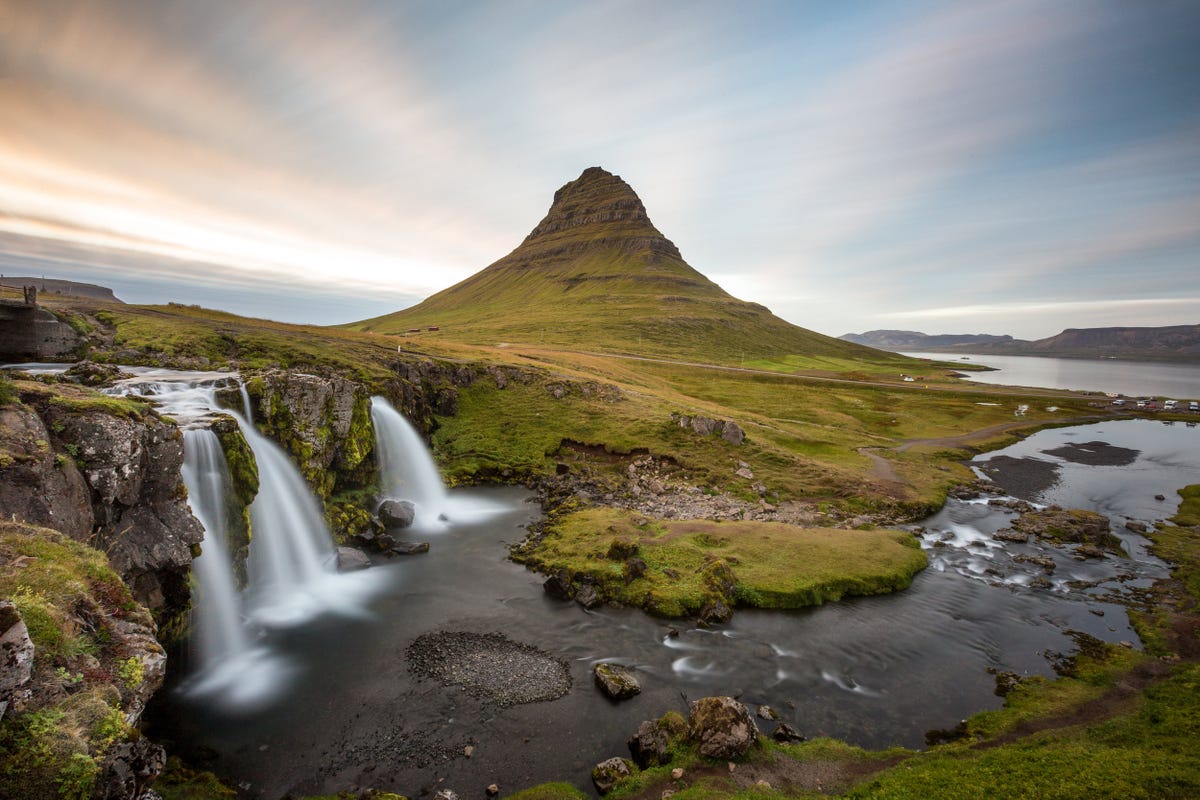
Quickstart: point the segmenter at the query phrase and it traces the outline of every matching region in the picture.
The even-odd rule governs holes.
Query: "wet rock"
[[[652,766],[666,765],[671,761],[671,755],[667,733],[657,721],[643,721],[632,736],[626,741],[633,760],[640,768],[645,769]]]
[[[29,682],[32,675],[34,656],[34,645],[29,636],[27,628],[12,600],[0,600],[0,719],[15,693]]]
[[[1048,572],[1053,572],[1056,568],[1056,563],[1052,558],[1025,554],[1018,554],[1012,558],[1015,562],[1032,564],[1040,567],[1044,569]]]
[[[995,673],[995,694],[1001,697],[1005,697],[1022,682],[1022,675],[1012,671],[999,671]]]
[[[614,788],[617,782],[632,775],[634,766],[632,762],[625,758],[614,757],[594,765],[592,772],[592,780],[598,793],[602,795],[606,794]]]
[[[141,736],[133,741],[119,742],[110,748],[98,775],[91,796],[92,800],[139,800],[150,797],[150,788],[166,765],[166,752],[162,747]]]
[[[1022,514],[1013,524],[1014,529],[1031,535],[1061,543],[1087,544],[1116,551],[1120,550],[1120,540],[1111,533],[1109,518],[1097,513],[1080,509],[1064,509],[1055,505],[1045,509],[1032,511]]]
[[[1156,494],[1154,497],[1155,500],[1160,501],[1165,501],[1166,497],[1162,494]]]
[[[591,609],[599,606],[603,602],[597,593],[595,587],[590,584],[583,584],[577,591],[574,598],[577,603],[586,609]]]
[[[368,568],[372,566],[370,559],[366,554],[359,550],[348,547],[337,547],[337,564],[339,572],[348,572],[360,570]]]
[[[557,599],[564,600],[571,600],[574,594],[574,588],[568,575],[564,572],[560,571],[547,578],[543,583],[543,589],[545,593]]]
[[[727,622],[732,616],[733,612],[724,601],[718,598],[712,598],[706,602],[700,611],[699,615],[701,620],[710,624]]]
[[[611,663],[598,663],[593,668],[594,679],[597,686],[611,699],[619,701],[633,696],[641,692],[640,683],[630,669],[622,665]]]
[[[793,727],[785,722],[780,722],[771,733],[771,736],[775,741],[783,743],[796,743],[806,741],[808,738],[801,734]]]
[[[399,555],[413,555],[427,553],[430,548],[430,542],[398,542],[389,547],[389,552]]]
[[[756,714],[761,719],[771,721],[779,720],[779,715],[773,708],[768,705],[762,704],[757,707]]]
[[[745,755],[757,739],[757,729],[748,709],[741,703],[730,697],[704,697],[691,704],[688,725],[689,740],[696,744],[700,754],[710,758],[723,759],[735,759]]]
[[[388,499],[384,501],[378,509],[377,515],[380,522],[385,528],[394,529],[403,529],[412,525],[415,517],[415,506],[409,501]]]
[[[1074,551],[1076,556],[1086,559],[1091,558],[1101,559],[1105,558],[1107,554],[1105,550],[1097,546],[1090,544],[1080,544]]]
[[[993,534],[992,538],[996,540],[1018,543],[1028,543],[1030,536],[1028,533],[1017,531],[1010,528],[1006,528],[998,531]]]
[[[1147,532],[1148,526],[1142,522],[1134,520],[1126,520],[1125,524],[1125,528],[1134,532],[1143,534]]]

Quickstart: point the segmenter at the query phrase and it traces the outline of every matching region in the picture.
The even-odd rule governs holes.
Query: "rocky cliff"
[[[183,461],[183,437],[174,425],[157,417],[145,404],[103,397],[74,385],[18,381],[19,401],[0,407],[0,518],[49,527],[102,550],[139,600],[162,619],[188,607],[188,576],[194,548],[202,539],[203,531],[188,509],[180,472]]]
[[[106,800],[135,800],[149,797],[149,788],[165,764],[164,749],[141,736],[136,728],[149,697],[163,684],[167,657],[155,638],[156,629],[148,610],[136,603],[101,553],[51,529],[3,521],[0,525],[0,707],[0,797],[45,800],[64,798],[102,798]]]

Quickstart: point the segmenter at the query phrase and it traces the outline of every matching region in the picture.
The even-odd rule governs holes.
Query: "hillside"
[[[641,200],[625,180],[593,166],[557,191],[547,215],[514,251],[469,278],[406,310],[345,326],[358,330],[397,334],[436,327],[438,337],[466,343],[492,345],[504,342],[565,347],[593,351],[670,357],[725,363],[799,356],[848,360],[881,361],[879,353],[806,330],[776,317],[766,307],[736,299],[687,264],[675,245],[653,225]]]
[[[848,334],[841,338],[885,349],[908,350],[930,350],[950,353],[961,352],[987,354],[1087,358],[1143,359],[1193,362],[1200,361],[1200,324],[1155,327],[1069,328],[1056,335],[1033,341],[1014,339],[1010,336],[992,337],[977,336],[967,341],[951,341],[957,336],[930,336],[900,331],[875,331],[860,335]]]
[[[1014,341],[1013,337],[1008,335],[970,334],[939,334],[931,335],[920,332],[899,330],[873,330],[861,334],[847,333],[837,338],[842,340],[888,351],[920,351],[933,348],[961,346],[977,346],[985,344],[996,344]]]

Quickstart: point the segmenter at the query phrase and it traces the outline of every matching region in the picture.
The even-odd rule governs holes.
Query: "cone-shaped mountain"
[[[408,309],[348,326],[387,334],[437,326],[441,336],[475,344],[518,343],[569,347],[579,349],[727,361],[797,354],[872,359],[878,352],[809,331],[777,318],[762,306],[735,298],[685,263],[677,247],[653,225],[640,198],[624,180],[598,167],[591,167],[556,192],[548,214],[514,251],[476,274]]]

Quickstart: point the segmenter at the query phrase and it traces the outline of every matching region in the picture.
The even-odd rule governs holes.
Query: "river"
[[[1115,393],[1133,397],[1151,396],[1184,400],[1200,399],[1200,364],[1145,362],[1110,359],[1074,359],[1042,357],[920,352],[904,352],[906,356],[949,362],[992,367],[995,371],[971,372],[967,379],[979,383]]]
[[[862,746],[922,746],[928,729],[949,728],[971,713],[1001,705],[989,669],[1050,675],[1049,653],[1073,651],[1070,629],[1137,646],[1137,639],[1116,596],[1165,574],[1165,567],[1145,552],[1144,539],[1123,529],[1125,519],[1157,520],[1174,513],[1177,487],[1200,481],[1200,428],[1129,419],[1039,432],[1011,448],[980,457],[1034,458],[1054,465],[1057,479],[1034,497],[1107,513],[1132,557],[1077,561],[1066,549],[995,541],[990,535],[1013,519],[1013,513],[980,501],[951,501],[918,529],[932,563],[906,591],[792,612],[739,610],[730,623],[707,630],[625,609],[603,608],[591,612],[545,595],[540,577],[506,560],[507,548],[541,512],[522,489],[454,490],[458,502],[482,501],[505,510],[486,519],[466,520],[430,536],[430,553],[376,564],[371,570],[385,585],[364,614],[324,617],[301,628],[271,631],[266,644],[291,664],[298,679],[271,707],[240,712],[166,690],[155,702],[151,734],[170,742],[194,762],[242,785],[248,795],[267,797],[324,793],[354,785],[387,788],[415,796],[443,786],[473,794],[496,781],[505,793],[541,781],[566,779],[590,791],[589,768],[598,760],[627,753],[624,741],[640,723],[707,694],[732,694],[751,704],[768,703],[803,734],[835,736]],[[503,708],[409,672],[404,651],[419,634],[443,630],[498,633],[545,650],[568,663],[574,686],[559,700]],[[643,693],[616,706],[594,688],[590,667],[600,659],[635,666]],[[1123,467],[1088,467],[1044,451],[1102,440],[1137,452]],[[1051,557],[1058,568],[1047,576],[1041,567],[1013,560],[1023,554]]]

